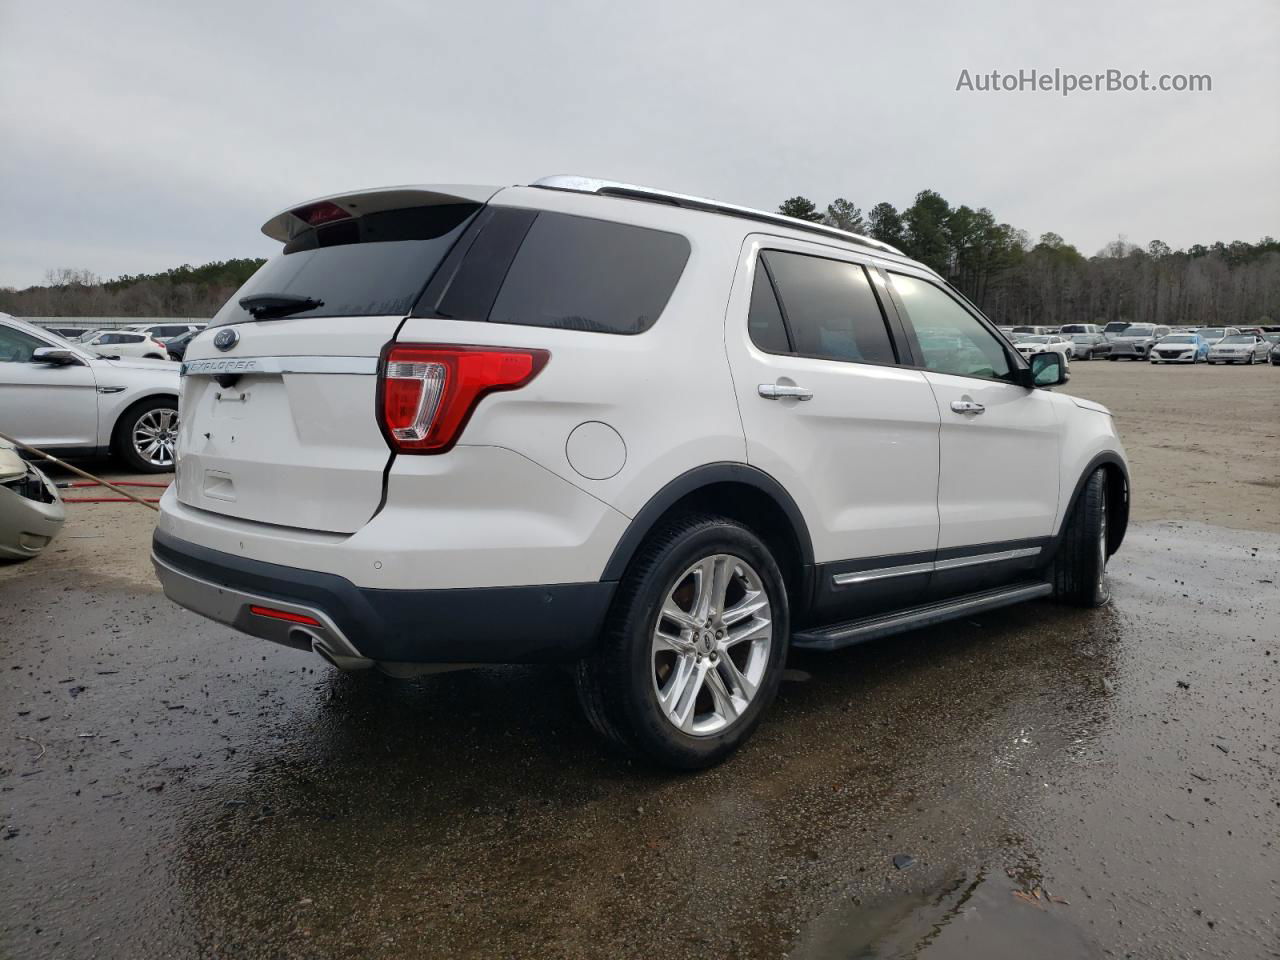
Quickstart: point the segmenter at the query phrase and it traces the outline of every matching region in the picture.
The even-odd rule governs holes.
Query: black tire
[[[125,410],[118,420],[113,432],[112,447],[114,453],[129,466],[132,471],[139,473],[164,473],[173,471],[172,443],[169,449],[169,457],[158,460],[147,459],[134,440],[140,424],[150,414],[171,412],[175,432],[177,423],[177,397],[157,396],[140,401]]]
[[[1119,357],[1112,355],[1108,355],[1107,359],[1110,361],[1117,361]]]
[[[597,652],[577,664],[574,677],[579,699],[590,724],[611,745],[668,767],[689,770],[705,768],[721,762],[749,738],[775,696],[782,677],[789,638],[789,606],[782,573],[767,546],[750,529],[730,519],[706,514],[672,518],[653,532],[632,561],[618,589]],[[657,659],[653,645],[655,631],[664,618],[659,614],[670,593],[679,589],[691,567],[703,559],[719,555],[739,559],[755,574],[769,604],[769,635],[764,669],[745,708],[720,731],[698,735],[679,730],[659,703]],[[705,668],[720,677],[724,665]],[[710,682],[698,688],[711,696]]]
[[[152,359],[163,360],[167,358],[160,354],[156,353],[149,353],[144,355],[143,359]]]
[[[1063,538],[1052,568],[1052,578],[1055,598],[1062,602],[1093,609],[1104,605],[1110,600],[1105,577],[1107,553],[1107,513],[1105,468],[1099,468],[1090,475],[1067,520]]]

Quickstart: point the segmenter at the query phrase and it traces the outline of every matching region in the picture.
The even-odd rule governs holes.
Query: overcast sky
[[[273,252],[258,228],[276,210],[313,196],[366,186],[434,182],[517,183],[558,172],[631,181],[768,208],[797,193],[821,203],[843,195],[866,209],[882,199],[903,207],[924,187],[955,203],[983,206],[1034,236],[1053,230],[1090,255],[1119,233],[1140,244],[1159,238],[1175,247],[1280,234],[1280,4],[1273,0],[1036,3],[952,2],[512,2],[399,0],[181,3],[0,0],[0,286],[38,283],[50,267],[78,267],[108,276]],[[1032,69],[1211,74],[1210,93],[956,93],[959,73]]]

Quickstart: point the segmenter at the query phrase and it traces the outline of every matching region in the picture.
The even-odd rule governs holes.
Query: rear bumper
[[[414,590],[359,587],[340,576],[254,560],[193,544],[158,529],[154,535],[152,559],[166,596],[178,604],[250,635],[301,649],[313,649],[347,670],[381,664],[537,663],[572,661],[592,651],[602,627],[616,584],[608,581],[549,585]],[[313,619],[319,626],[261,616],[250,611],[256,605]]]

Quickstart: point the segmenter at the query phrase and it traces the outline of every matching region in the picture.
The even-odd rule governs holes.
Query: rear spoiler
[[[472,185],[413,185],[382,188],[327,196],[292,206],[269,219],[261,228],[266,236],[285,243],[320,222],[359,217],[365,214],[388,210],[459,203],[485,204],[502,188],[494,186]]]

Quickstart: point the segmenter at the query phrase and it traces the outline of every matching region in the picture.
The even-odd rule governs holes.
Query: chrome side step
[[[968,595],[896,612],[797,631],[792,634],[792,646],[799,649],[831,650],[939,623],[966,615],[1011,605],[1051,594],[1054,587],[1047,582],[1033,581]]]

